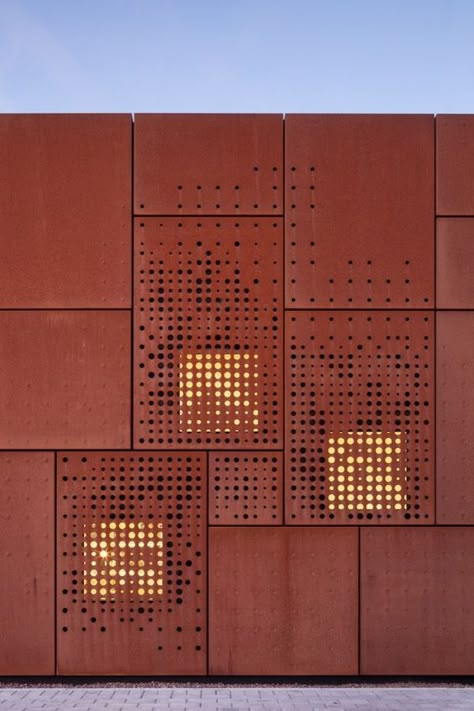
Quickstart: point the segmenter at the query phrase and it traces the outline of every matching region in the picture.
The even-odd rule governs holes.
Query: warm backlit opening
[[[151,599],[163,593],[163,523],[145,522],[127,522],[121,521],[84,524],[83,543],[84,568],[83,577],[83,595],[103,600],[114,600],[125,596]]]
[[[258,432],[259,421],[258,398],[258,355],[245,353],[187,353],[182,356],[179,365],[179,395],[180,399],[179,422],[179,432],[196,433],[225,433],[236,432],[241,433]]]
[[[403,440],[401,431],[390,433],[363,431],[349,432],[331,436],[328,442],[328,510],[347,510],[352,511],[403,510],[407,508],[406,484],[406,473],[402,463]]]

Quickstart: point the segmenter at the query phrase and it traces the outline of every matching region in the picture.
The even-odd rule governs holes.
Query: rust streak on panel
[[[0,675],[51,675],[55,673],[54,580],[54,454],[45,452],[0,452],[0,478],[2,494],[0,498],[0,559],[2,583],[0,590]]]
[[[356,529],[270,528],[223,528],[210,529],[210,673],[238,675],[317,674],[356,674],[358,666],[357,597],[357,571],[358,549]]]
[[[361,535],[361,673],[371,675],[471,675],[474,669],[474,600],[472,592],[474,583],[474,528],[460,527],[394,528],[388,527],[376,529],[362,528]]]
[[[438,218],[437,223],[437,304],[439,309],[474,309],[474,219],[466,218]]]
[[[285,160],[286,190],[286,252],[287,256],[286,305],[291,308],[428,308],[433,306],[434,282],[433,206],[434,156],[433,116],[327,115],[289,115],[285,120],[286,151]]]
[[[283,121],[281,115],[203,115],[163,114],[159,115],[137,114],[135,118],[135,214],[188,215],[277,215],[283,213]]]

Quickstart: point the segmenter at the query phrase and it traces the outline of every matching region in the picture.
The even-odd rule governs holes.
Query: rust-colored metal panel
[[[205,453],[105,452],[58,453],[58,674],[193,675],[206,674],[206,517],[206,472]]]
[[[209,458],[209,523],[217,525],[278,525],[283,523],[282,515],[283,503],[283,452],[227,451],[225,452],[211,452]]]
[[[474,443],[472,434],[474,427],[474,312],[437,312],[437,522],[448,524],[474,524],[474,484],[473,477]]]
[[[246,215],[274,215],[283,213],[283,120],[281,115],[233,115],[137,114],[135,118],[134,144],[135,214],[176,215]]]
[[[434,385],[433,360],[434,342],[432,313],[397,311],[324,312],[296,311],[287,313],[286,343],[286,524],[389,523],[429,523],[433,521],[433,455]]]
[[[209,629],[210,673],[238,675],[322,674],[358,674],[358,531],[350,528],[331,529],[291,528],[222,528],[210,529]]]
[[[217,449],[273,449],[282,447],[282,393],[283,269],[281,221],[270,218],[182,218],[140,218],[135,223],[135,442],[136,448]]]
[[[474,309],[474,219],[466,218],[438,218],[437,223],[437,304],[438,308],[451,308]]]
[[[432,116],[332,115],[287,115],[285,122],[286,149],[285,160],[286,182],[286,246],[287,264],[286,307],[309,308],[415,308],[432,306],[434,287],[434,124]]]
[[[474,215],[474,115],[445,115],[439,114],[436,118],[436,211],[438,215]]]
[[[0,559],[2,583],[0,587],[0,675],[51,675],[55,672],[54,613],[54,454],[42,452],[0,452],[0,480],[2,492],[0,499]]]
[[[361,674],[406,675],[473,675],[474,669],[474,528],[460,527],[395,528],[361,529]]]
[[[0,311],[0,444],[0,448],[25,449],[72,448],[78,447],[95,448],[101,446],[128,447],[130,443],[130,311]]]
[[[131,299],[130,269],[131,257],[131,117],[127,115],[4,115],[0,117],[0,209],[2,226],[0,241],[2,257],[0,264],[0,308],[74,308],[129,307]]]

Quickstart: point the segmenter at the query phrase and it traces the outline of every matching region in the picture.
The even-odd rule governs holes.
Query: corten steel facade
[[[299,115],[151,115],[5,115],[0,117],[0,207],[2,254],[0,262],[0,512],[1,606],[0,675],[433,675],[474,674],[474,116]]]

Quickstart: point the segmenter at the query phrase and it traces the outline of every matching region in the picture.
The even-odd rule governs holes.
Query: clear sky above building
[[[0,112],[289,112],[474,112],[474,0],[0,0]]]

